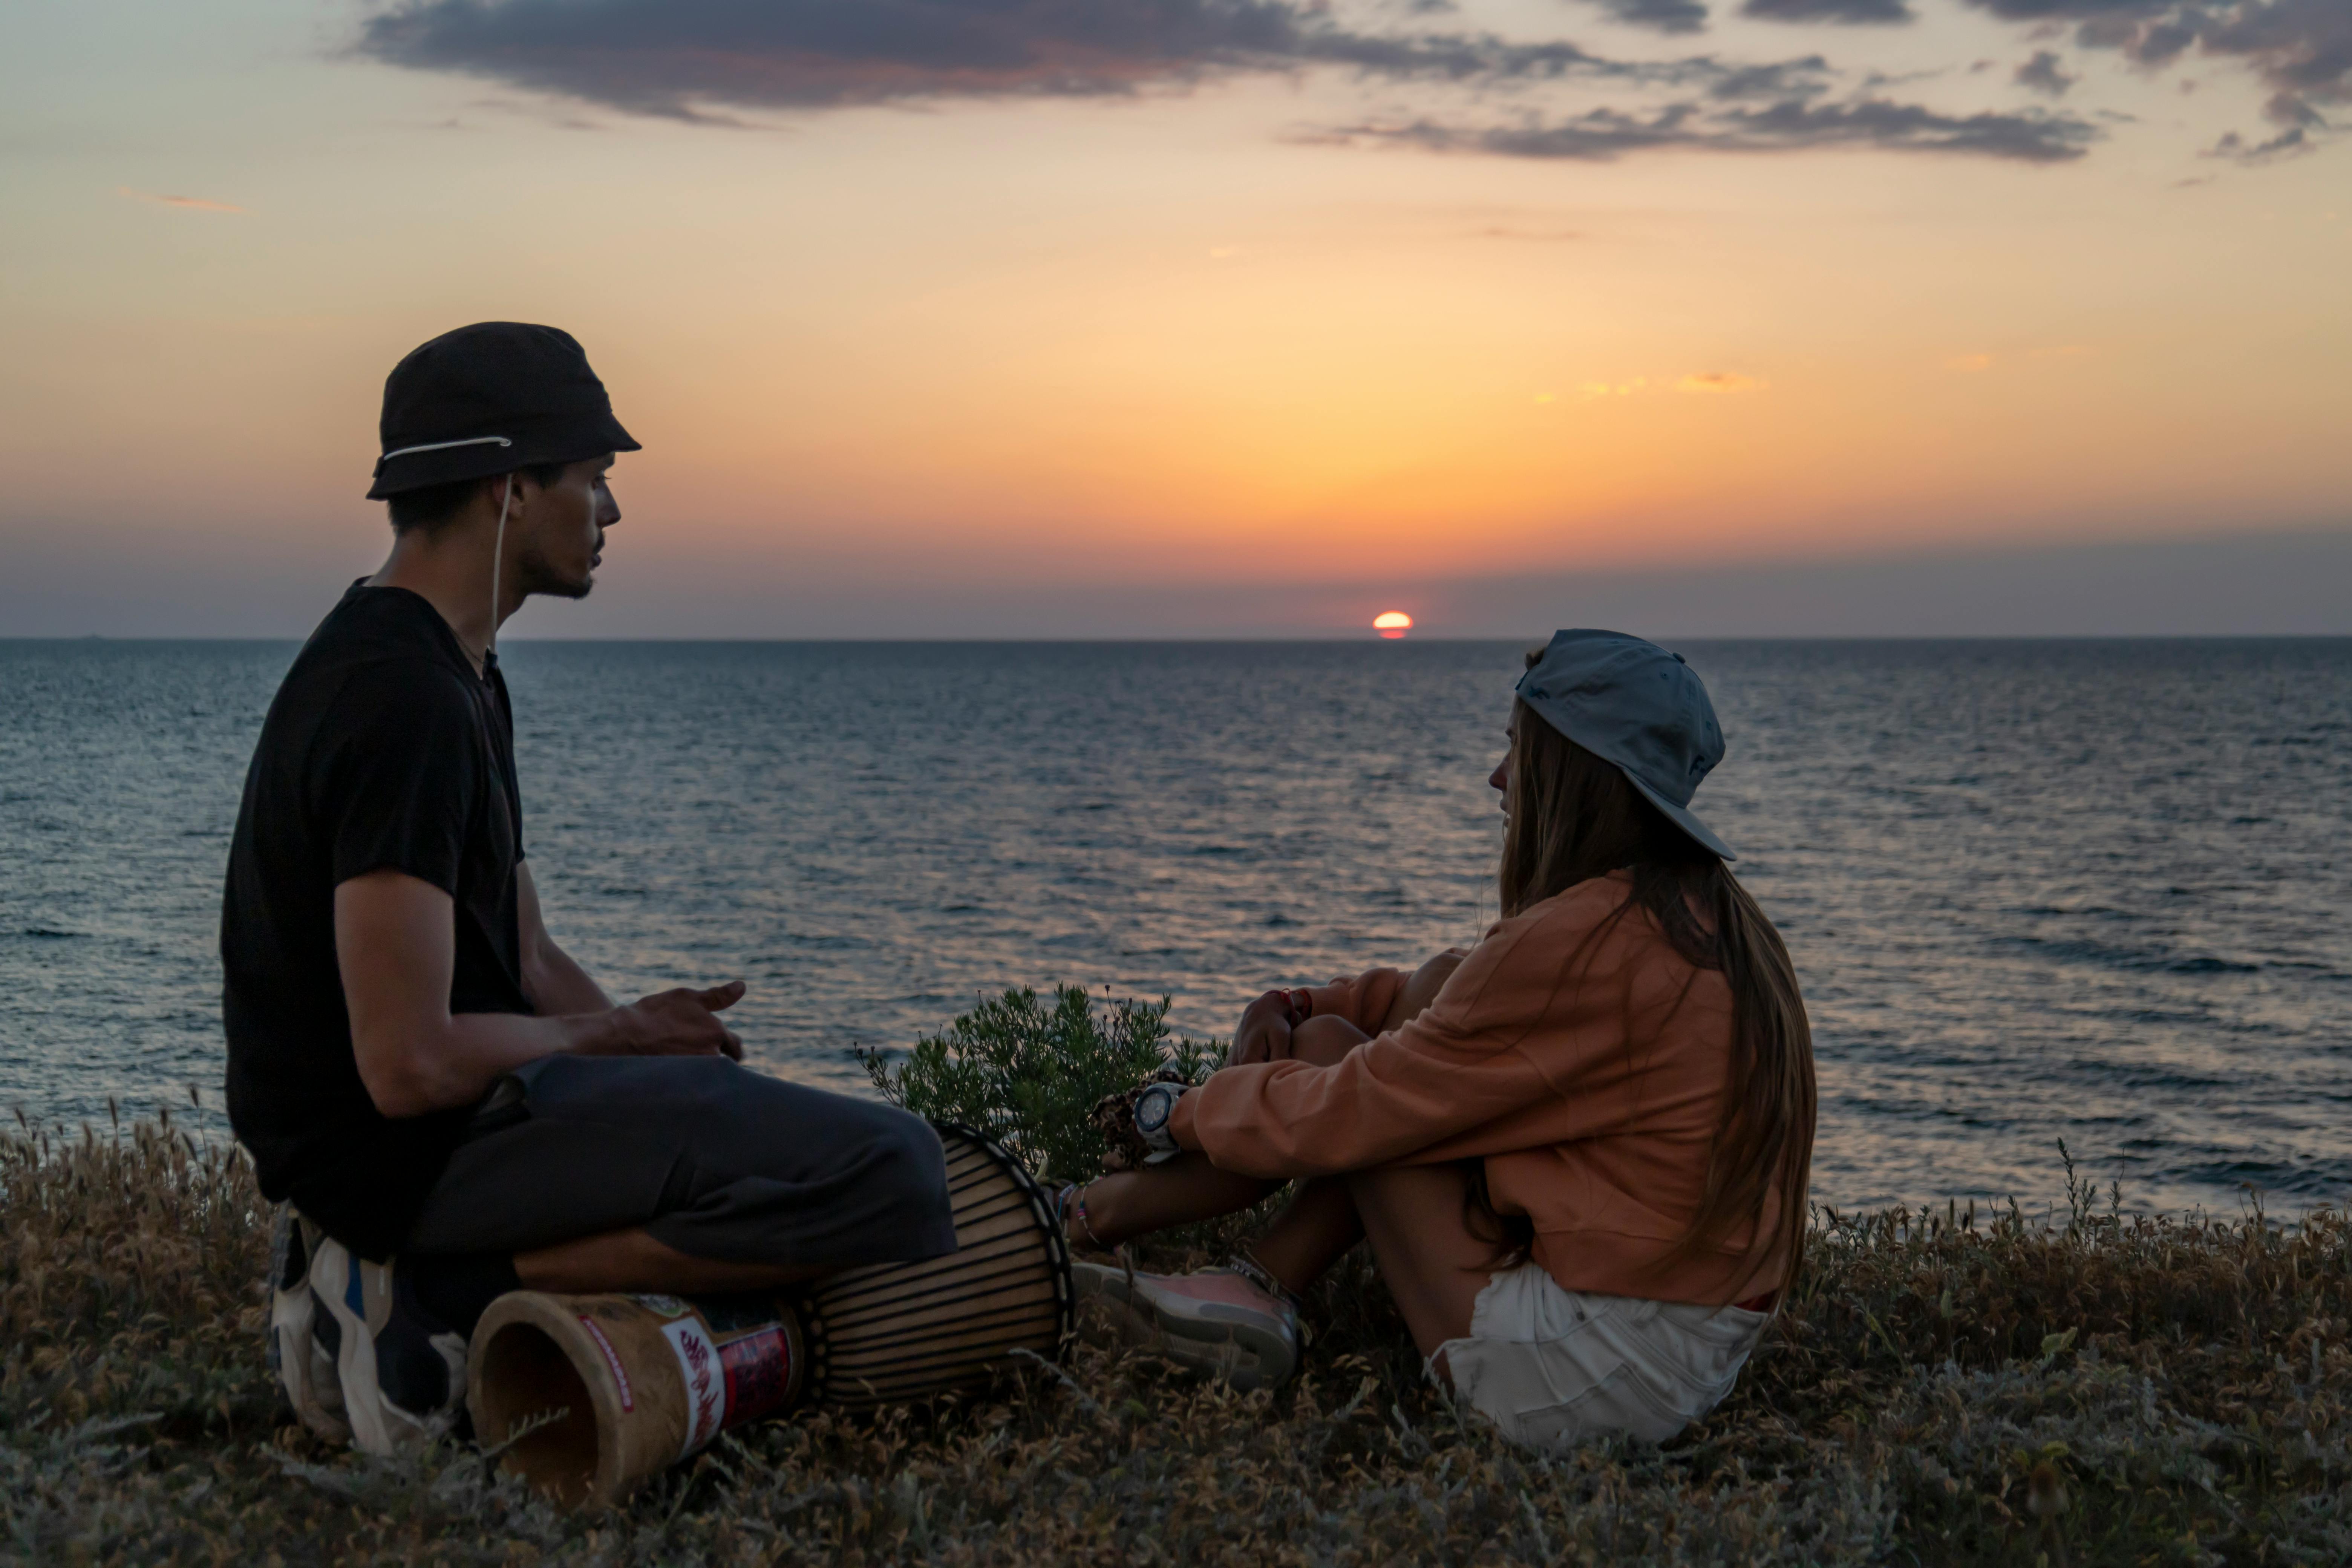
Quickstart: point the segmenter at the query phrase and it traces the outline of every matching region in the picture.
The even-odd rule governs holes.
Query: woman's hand
[[[1171,1068],[1162,1068],[1132,1089],[1108,1095],[1098,1100],[1089,1118],[1105,1141],[1104,1169],[1111,1173],[1139,1170],[1169,1158],[1173,1144],[1158,1149],[1138,1124],[1137,1105],[1148,1091],[1160,1086],[1175,1086],[1181,1094],[1192,1087]],[[1161,1105],[1154,1125],[1164,1126],[1167,1106]]]
[[[1245,1007],[1234,1033],[1224,1065],[1229,1067],[1291,1058],[1291,1030],[1312,1013],[1312,995],[1304,990],[1274,990],[1265,994]]]

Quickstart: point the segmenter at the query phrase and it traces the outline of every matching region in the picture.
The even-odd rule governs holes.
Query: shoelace
[[[1295,1321],[1303,1315],[1304,1301],[1286,1286],[1244,1248],[1230,1255],[1224,1265],[1226,1269],[1246,1280],[1288,1309]]]

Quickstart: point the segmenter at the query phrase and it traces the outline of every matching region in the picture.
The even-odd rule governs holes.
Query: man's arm
[[[560,947],[544,927],[541,908],[528,863],[517,866],[522,984],[535,1009],[541,1015],[582,1014],[612,1010],[616,1005],[576,961]]]
[[[538,1016],[499,1014],[451,1014],[448,1004],[455,958],[454,911],[450,896],[429,883],[394,870],[376,870],[339,883],[334,895],[335,944],[359,1072],[380,1112],[394,1119],[472,1104],[503,1072],[561,1051],[587,1055],[724,1055],[740,1060],[741,1044],[715,1016],[743,994],[740,982],[706,990],[676,989],[623,1006]]]

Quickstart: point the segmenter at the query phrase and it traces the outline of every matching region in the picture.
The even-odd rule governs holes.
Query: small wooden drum
[[[1055,1358],[1074,1326],[1068,1249],[1043,1192],[1017,1160],[967,1129],[940,1125],[959,1251],[924,1262],[866,1267],[833,1276],[797,1302],[755,1297],[558,1296],[521,1290],[499,1299],[483,1316],[470,1344],[468,1401],[478,1437],[486,1445],[509,1444],[504,1464],[568,1504],[613,1505],[658,1471],[700,1449],[724,1429],[806,1405],[864,1409],[977,1387],[1024,1352]]]
[[[705,1447],[724,1429],[786,1412],[803,1402],[807,1365],[799,1319],[780,1301],[754,1296],[685,1299],[656,1295],[567,1296],[517,1290],[495,1300],[478,1325],[469,1349],[468,1403],[478,1437],[487,1446],[507,1445],[503,1465],[565,1504],[611,1506],[647,1479]]]
[[[850,1270],[822,1282],[801,1304],[810,1351],[809,1394],[813,1404],[843,1408],[871,1407],[979,1385],[1024,1351],[1055,1359],[1074,1325],[1074,1301],[1068,1250],[1045,1195],[1020,1162],[971,1131],[945,1123],[938,1127],[947,1155],[947,1178],[958,1241],[957,1253],[919,1263],[885,1265]]]

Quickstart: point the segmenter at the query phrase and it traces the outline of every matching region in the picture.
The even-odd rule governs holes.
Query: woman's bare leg
[[[1333,1015],[1307,1019],[1292,1032],[1290,1058],[1322,1067],[1335,1066],[1351,1051],[1371,1037],[1347,1019]]]
[[[1389,1166],[1352,1173],[1344,1179],[1382,1279],[1395,1300],[1423,1355],[1431,1356],[1448,1340],[1468,1336],[1476,1297],[1487,1284],[1497,1261],[1496,1246],[1471,1234],[1463,1214],[1468,1177],[1454,1165]]]
[[[1076,1243],[1108,1247],[1159,1230],[1234,1213],[1260,1202],[1283,1184],[1218,1170],[1202,1153],[1184,1152],[1160,1165],[1139,1171],[1113,1173],[1083,1187],[1084,1218],[1074,1202],[1065,1217],[1066,1235]]]
[[[1399,1028],[1426,1008],[1467,954],[1449,949],[1428,959],[1409,977],[1383,1023],[1385,1029]]]
[[[1257,1238],[1247,1246],[1250,1255],[1289,1290],[1299,1295],[1365,1236],[1346,1177],[1328,1177],[1302,1183],[1294,1199]]]
[[[1496,1247],[1471,1235],[1463,1219],[1466,1178],[1456,1166],[1391,1166],[1304,1184],[1298,1196],[1250,1247],[1256,1260],[1294,1293],[1302,1292],[1359,1239],[1370,1239],[1377,1268],[1394,1297],[1423,1354],[1431,1355],[1444,1341],[1466,1336],[1476,1296],[1488,1281],[1496,1261]]]
[[[1078,1243],[1111,1247],[1158,1230],[1235,1213],[1260,1202],[1284,1184],[1218,1170],[1204,1155],[1190,1152],[1156,1166],[1104,1176],[1084,1186],[1085,1223],[1081,1224],[1074,1205],[1066,1218],[1066,1234]],[[1328,1016],[1305,1021],[1292,1035],[1292,1058],[1323,1067],[1334,1064],[1369,1037],[1346,1019]],[[1353,1237],[1312,1269],[1310,1280],[1358,1238]],[[1287,1283],[1289,1277],[1268,1262],[1266,1266]],[[1318,1184],[1308,1184],[1300,1195],[1302,1200]]]
[[[1471,1234],[1464,1215],[1469,1178],[1455,1165],[1387,1167],[1303,1182],[1295,1198],[1249,1248],[1256,1261],[1294,1294],[1302,1292],[1360,1240],[1370,1240],[1377,1268],[1396,1301],[1417,1347],[1441,1375],[1448,1375],[1441,1346],[1468,1335],[1477,1296],[1486,1287],[1497,1260],[1496,1246]],[[1086,1190],[1089,1219],[1097,1237],[1109,1245],[1157,1228],[1236,1211],[1263,1198],[1276,1184],[1219,1171],[1202,1155],[1190,1152],[1153,1169],[1103,1177]],[[1293,1030],[1293,1057],[1331,1066],[1367,1038],[1345,1019],[1317,1017]],[[1431,989],[1444,975],[1430,973]],[[1074,1216],[1071,1233],[1084,1238]]]

